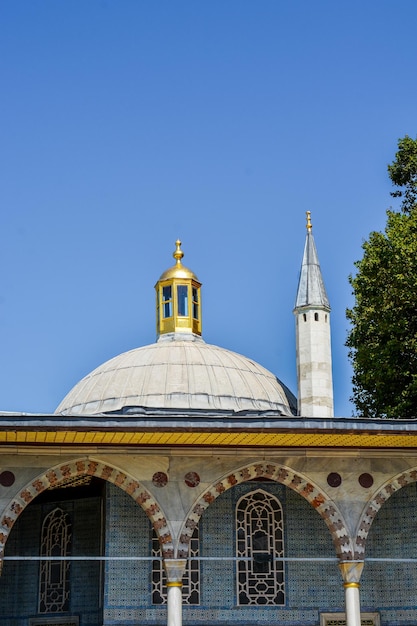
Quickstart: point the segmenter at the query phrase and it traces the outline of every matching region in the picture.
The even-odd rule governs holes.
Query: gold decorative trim
[[[236,447],[255,447],[318,448],[366,448],[417,449],[417,433],[385,432],[376,433],[347,431],[331,432],[286,431],[280,432],[242,430],[238,432],[230,431],[207,430],[191,432],[187,430],[174,429],[170,431],[155,427],[154,429],[120,429],[110,428],[98,430],[78,428],[75,424],[74,427],[57,430],[56,426],[52,427],[15,428],[0,429],[0,445],[73,445],[96,446],[100,445],[123,446],[141,445],[150,446],[177,446],[184,445]]]
[[[183,583],[181,582],[167,582],[167,587],[182,587],[183,585]]]
[[[344,588],[358,588],[360,587],[360,583],[356,582],[346,582],[344,583],[343,584]]]

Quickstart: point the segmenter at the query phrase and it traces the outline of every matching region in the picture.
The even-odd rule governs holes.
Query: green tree
[[[402,210],[409,213],[416,204],[417,200],[417,139],[414,140],[407,136],[398,141],[398,150],[396,154],[396,158],[392,164],[388,166],[389,175],[394,186],[402,188],[390,193],[394,197],[402,197]]]
[[[352,324],[346,343],[353,366],[353,401],[359,415],[366,417],[401,418],[417,417],[417,191],[417,141],[406,137],[400,141],[396,159],[387,169],[394,184],[405,188],[405,192],[394,192],[393,196],[403,196],[402,211],[387,210],[387,224],[384,232],[372,232],[363,246],[363,258],[355,263],[357,270],[356,275],[348,277],[356,300],[353,308],[347,310],[347,318]]]

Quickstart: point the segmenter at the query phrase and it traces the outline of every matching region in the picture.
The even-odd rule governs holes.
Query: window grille
[[[187,561],[185,572],[182,581],[183,585],[182,590],[182,600],[185,605],[200,605],[200,566],[197,558],[199,554],[199,531],[197,526],[194,531],[190,541],[190,557]],[[166,573],[164,569],[162,560],[156,559],[152,561],[152,603],[158,605],[167,603]],[[161,557],[161,551],[160,546],[156,532],[152,529],[152,557]]]
[[[285,605],[285,576],[283,559],[284,555],[284,535],[282,507],[278,499],[263,490],[259,489],[244,496],[238,501],[236,508],[236,567],[237,597],[239,605]]]
[[[39,585],[39,613],[56,613],[69,611],[70,581],[70,562],[63,560],[47,560],[40,562]],[[40,555],[47,557],[66,557],[71,555],[71,524],[69,515],[59,508],[54,508],[44,519],[41,532],[41,544]]]

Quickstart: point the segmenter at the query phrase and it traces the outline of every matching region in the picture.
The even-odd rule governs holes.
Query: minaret
[[[307,210],[307,233],[301,270],[294,312],[296,319],[296,351],[298,390],[298,414],[303,417],[316,417],[329,418],[334,416],[330,327],[330,307],[321,272],[312,230],[311,213]]]

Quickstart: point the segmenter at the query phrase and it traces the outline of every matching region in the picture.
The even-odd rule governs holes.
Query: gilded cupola
[[[156,292],[156,315],[157,337],[171,333],[192,333],[200,336],[202,331],[201,316],[201,284],[194,273],[182,264],[183,252],[181,248],[181,241],[177,239],[175,252],[172,254],[177,263],[162,274],[155,286]]]

